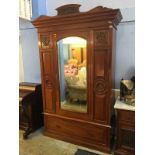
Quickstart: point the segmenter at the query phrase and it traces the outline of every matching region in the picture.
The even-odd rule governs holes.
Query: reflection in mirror
[[[61,108],[67,110],[72,111],[83,112],[83,113],[87,112],[87,66],[86,64],[87,52],[86,50],[87,42],[85,39],[78,37],[68,37],[61,40],[57,42],[58,48],[58,53],[59,71],[60,95]]]

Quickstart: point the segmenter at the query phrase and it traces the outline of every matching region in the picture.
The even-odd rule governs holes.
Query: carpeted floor
[[[41,129],[29,135],[29,137],[27,140],[23,140],[23,132],[24,131],[20,130],[19,135],[19,155],[74,155],[77,151],[79,149],[85,150],[91,152],[93,152],[99,155],[107,155],[109,154],[102,153],[98,151],[96,151],[82,147],[72,144],[68,143],[58,140],[48,137],[43,135],[42,132],[43,129]],[[79,153],[78,155],[80,155]]]

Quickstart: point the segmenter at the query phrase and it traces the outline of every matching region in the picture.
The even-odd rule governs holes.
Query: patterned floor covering
[[[19,155],[74,155],[78,149],[87,150],[85,151],[93,152],[100,155],[107,155],[109,154],[102,153],[98,151],[96,151],[82,147],[72,144],[68,143],[58,140],[48,137],[43,135],[42,131],[44,131],[41,129],[29,135],[29,137],[27,140],[23,140],[23,132],[21,129],[19,132]]]

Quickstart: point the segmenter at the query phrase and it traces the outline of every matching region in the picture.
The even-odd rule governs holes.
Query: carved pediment
[[[121,13],[119,9],[105,8],[107,7],[99,6],[94,8],[88,11],[84,12],[80,12],[79,9],[81,5],[77,4],[67,4],[69,5],[64,5],[56,9],[58,13],[57,14],[56,16],[41,16],[33,21],[31,22],[37,27],[43,27],[48,24],[48,28],[49,26],[51,27],[57,25],[66,24],[70,25],[70,23],[79,24],[80,22],[83,23],[83,22],[88,23],[102,22],[106,23],[106,22],[112,25],[116,28],[116,27],[120,21],[121,21],[122,17]],[[69,17],[71,18],[68,18]]]
[[[114,9],[112,9],[100,6],[98,6],[88,11],[89,12],[97,12],[106,11],[110,11]]]
[[[58,15],[64,15],[76,13],[79,13],[79,7],[82,5],[76,4],[70,4],[66,5],[59,7],[56,9],[58,13]]]

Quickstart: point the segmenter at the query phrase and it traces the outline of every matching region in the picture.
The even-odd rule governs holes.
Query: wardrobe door
[[[90,35],[89,31],[84,30],[78,31],[77,31],[72,30],[64,32],[64,31],[60,33],[56,33],[52,35],[53,44],[54,56],[55,60],[53,61],[54,63],[55,81],[56,90],[55,88],[56,96],[56,113],[62,116],[64,116],[74,118],[86,119],[90,118],[91,113],[90,112],[90,101],[89,97],[91,92],[92,87],[90,87],[90,75],[91,77],[90,68],[90,63],[91,51],[89,46],[90,42]]]
[[[51,42],[50,33],[44,33],[39,35],[39,40],[40,56],[41,62],[42,80],[43,89],[44,107],[44,112],[53,113],[55,112],[55,99],[54,88],[53,71],[53,67],[52,58],[53,60],[52,46]]]
[[[110,81],[109,76],[110,70],[109,66],[110,62],[111,61],[109,56],[110,50],[110,33],[108,29],[104,30],[95,30],[94,33],[94,120],[107,124],[108,122],[109,113],[110,95],[110,90],[109,83]]]

